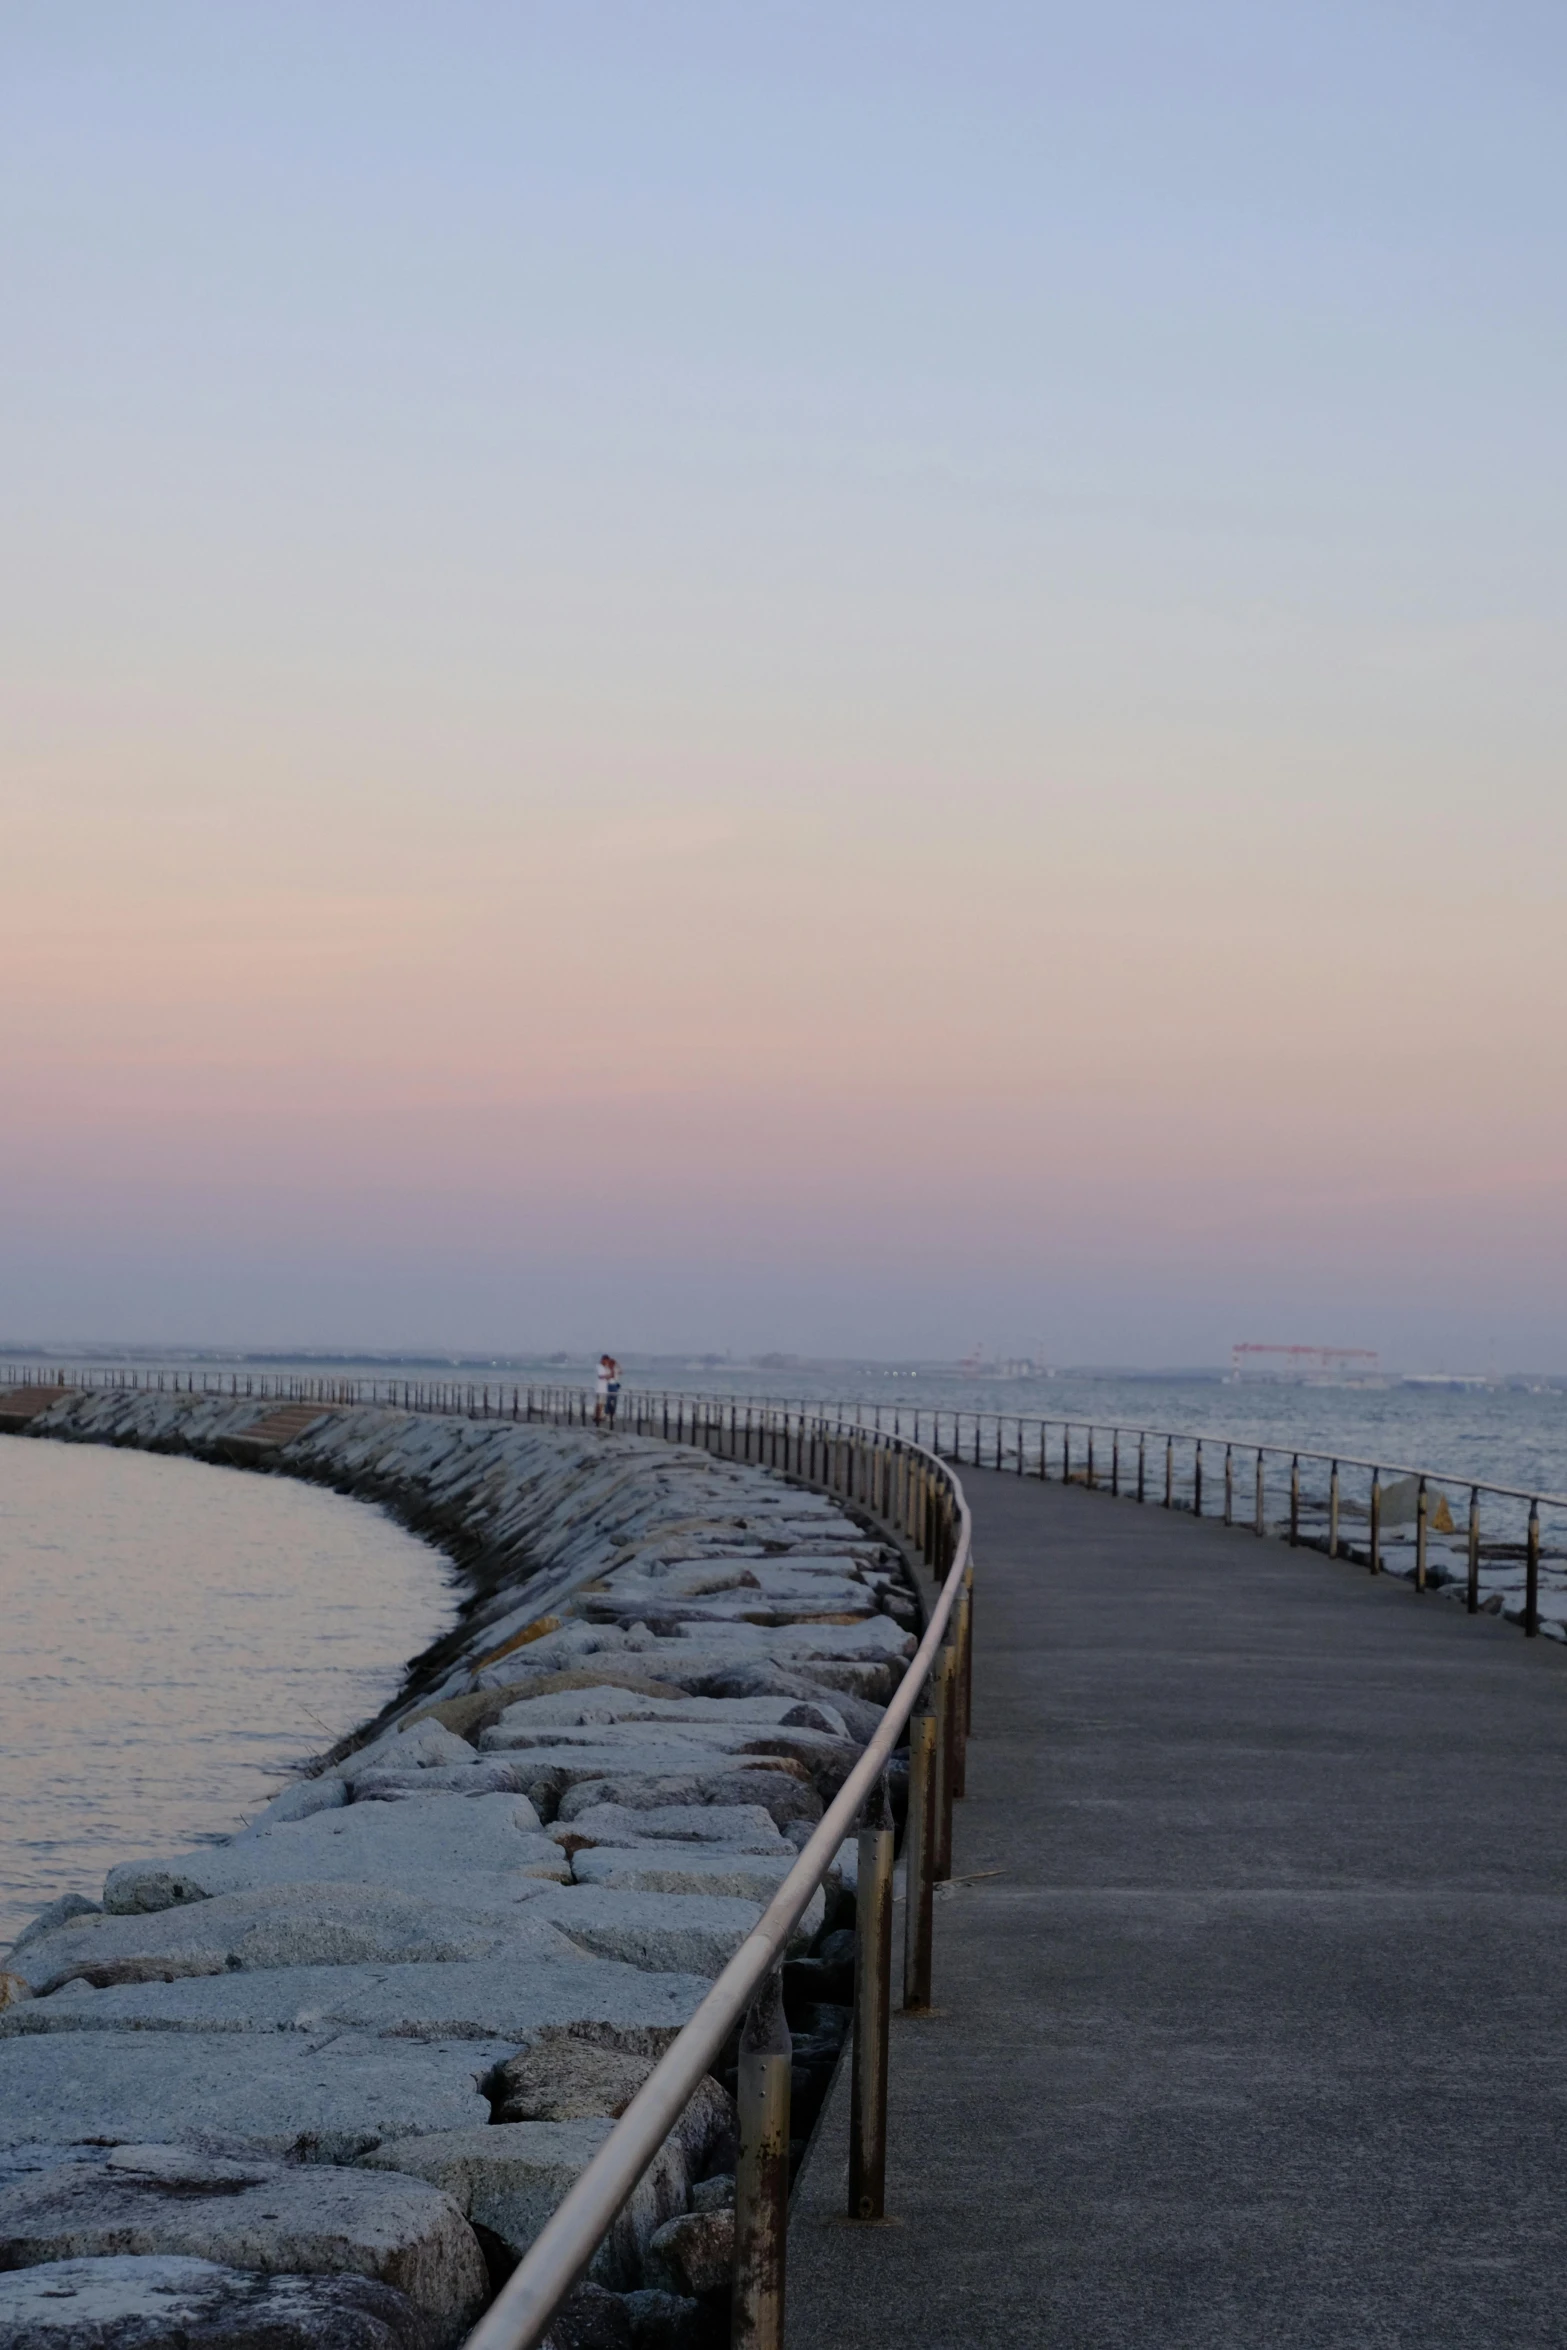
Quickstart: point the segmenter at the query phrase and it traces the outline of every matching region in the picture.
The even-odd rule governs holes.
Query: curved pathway
[[[845,2076],[797,2194],[790,2250],[790,2350],[943,2350],[1004,2343],[1104,2350],[1433,2350],[1560,2343],[1567,2245],[1567,1659],[1559,1648],[1308,1551],[1086,1493],[967,1470],[979,1571],[969,1791],[955,1821],[955,1883],[936,1910],[936,2015],[893,2021],[889,2226],[866,2230],[843,2223]]]

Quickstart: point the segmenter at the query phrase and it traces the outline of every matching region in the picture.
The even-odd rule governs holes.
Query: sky
[[[1366,1345],[1411,1368],[1567,1367],[1567,472],[1567,18],[1535,0],[1129,0],[800,5],[360,0],[0,0],[0,1338],[955,1355],[974,1345],[1074,1362],[1208,1363],[1242,1339]]]

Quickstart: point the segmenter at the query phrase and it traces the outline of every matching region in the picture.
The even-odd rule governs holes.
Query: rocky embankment
[[[831,1503],[752,1468],[653,1440],[361,1409],[269,1416],[253,1403],[113,1393],[69,1398],[32,1423],[32,1433],[250,1461],[382,1501],[457,1559],[467,1591],[457,1628],[411,1669],[405,1694],[379,1723],[314,1764],[228,1841],[117,1865],[97,1897],[54,1902],[0,1964],[0,2350],[443,2350],[460,2340],[747,1933],[876,1724],[913,1648],[918,1611],[900,1558]],[[733,2072],[705,2081],[555,2328],[564,2350],[678,2350],[723,2342],[732,2236]],[[802,2133],[826,2087],[848,2019],[854,1851],[846,1846],[785,1970]]]

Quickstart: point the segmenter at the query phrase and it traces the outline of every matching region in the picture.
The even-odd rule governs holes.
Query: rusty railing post
[[[956,1681],[956,1656],[950,1637],[941,1646],[933,1676],[933,1711],[936,1725],[935,1806],[932,1835],[932,1882],[945,1882],[950,1878],[952,1862],[952,1819],[954,1792]]]
[[[1427,1480],[1423,1474],[1418,1481],[1416,1513],[1416,1549],[1415,1586],[1417,1592],[1425,1592],[1426,1586],[1428,1531],[1429,1514]]]
[[[869,1803],[858,1835],[851,2120],[848,2213],[851,2220],[881,2220],[885,2211],[885,2192],[893,1892],[893,1834],[884,1778]]]
[[[731,2340],[734,2350],[783,2350],[789,2177],[791,2040],[784,2013],[780,1972],[774,1969],[757,1989],[740,2036],[737,2090],[740,2136],[735,2199],[735,2238]]]
[[[1527,1524],[1526,1551],[1526,1599],[1524,1629],[1527,1636],[1537,1636],[1540,1628],[1539,1604],[1540,1528],[1538,1501],[1532,1499]]]
[[[903,2006],[907,2010],[927,2010],[931,2004],[933,1905],[933,1834],[935,1822],[936,1719],[930,1712],[922,1712],[910,1717],[908,1802],[904,1840],[905,1876],[905,1953]]]
[[[1468,1528],[1467,1587],[1466,1599],[1467,1611],[1471,1615],[1479,1611],[1480,1520],[1479,1487],[1473,1485],[1471,1493]]]
[[[1373,1468],[1370,1493],[1369,1514],[1368,1571],[1373,1577],[1380,1572],[1380,1548],[1382,1491],[1379,1468]]]

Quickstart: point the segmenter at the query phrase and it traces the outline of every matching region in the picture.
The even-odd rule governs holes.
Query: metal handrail
[[[970,1564],[971,1520],[961,1487],[937,1456],[884,1436],[938,1473],[956,1504],[956,1536],[952,1564],[935,1600],[923,1638],[880,1725],[759,1922],[719,1975],[691,2019],[622,2115],[615,2129],[562,2201],[468,2341],[467,2350],[529,2350],[580,2276],[759,1988],[780,1963],[787,1944],[839,1849],[873,1795],[944,1643]]]
[[[1223,1446],[1251,1454],[1418,1478],[1567,1511],[1567,1493],[1501,1483],[1464,1471],[1242,1436],[1221,1430],[1165,1427],[1086,1415],[1034,1415],[947,1405],[905,1405],[628,1387],[622,1393],[620,1422],[646,1434],[661,1417],[655,1406],[683,1406],[686,1418],[701,1406],[709,1426],[740,1414],[770,1414],[882,1435],[903,1436],[903,1420],[912,1418],[911,1441],[922,1444],[922,1427],[930,1429],[929,1451],[962,1461],[968,1455],[967,1428],[987,1454],[1002,1447],[1004,1430],[1019,1432],[1005,1453],[1018,1458],[1026,1432],[1040,1431],[1040,1461],[1050,1431],[1116,1434],[1164,1443]],[[0,1381],[35,1387],[64,1385],[92,1390],[170,1392],[259,1401],[316,1401],[327,1407],[373,1406],[476,1417],[588,1422],[594,1390],[565,1383],[443,1381],[314,1374],[13,1364],[0,1367]],[[950,1445],[942,1446],[943,1425],[951,1429]],[[986,1465],[975,1450],[972,1465]],[[982,1432],[994,1429],[994,1446]]]

